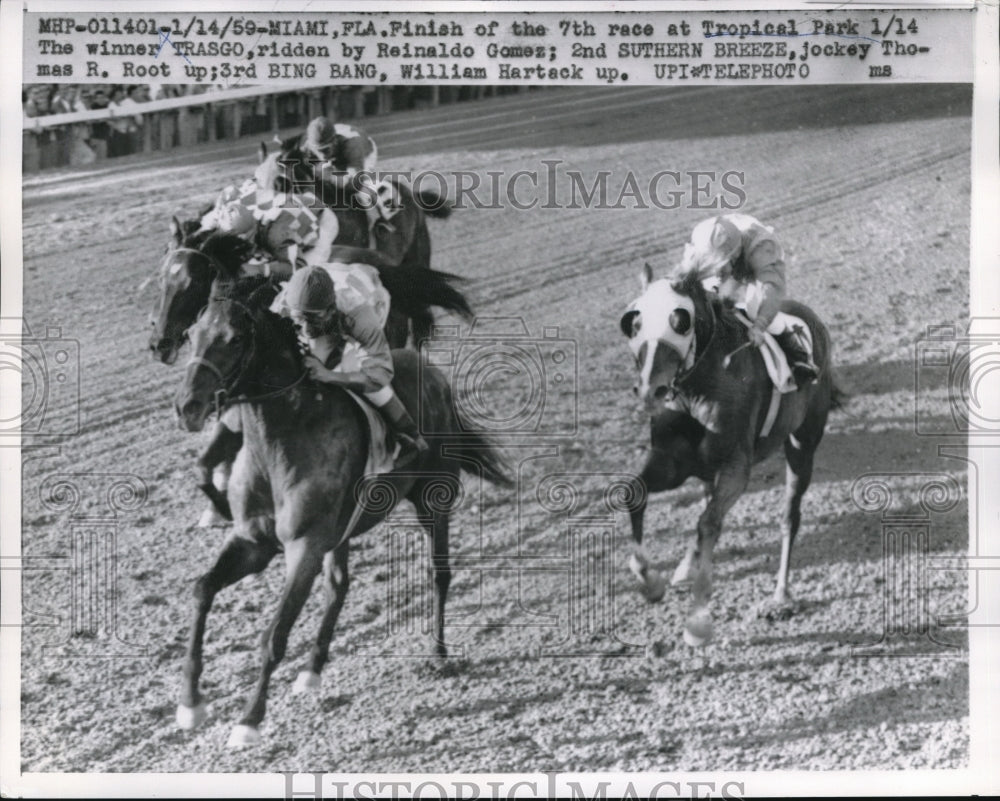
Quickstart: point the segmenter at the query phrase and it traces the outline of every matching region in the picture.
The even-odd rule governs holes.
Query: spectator
[[[119,85],[112,89],[108,106],[113,115],[109,123],[108,157],[115,157],[128,154],[131,141],[130,133],[135,127],[134,117],[117,115],[127,111],[128,107],[125,103],[126,98],[124,90]]]

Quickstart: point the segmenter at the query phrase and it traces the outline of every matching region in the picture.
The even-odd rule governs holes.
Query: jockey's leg
[[[811,342],[805,331],[805,323],[796,317],[779,312],[766,330],[772,334],[786,355],[796,383],[799,388],[817,379],[820,371],[813,361],[811,350]]]
[[[429,445],[420,433],[416,423],[390,385],[388,385],[375,392],[365,393],[365,398],[378,409],[400,443],[401,451],[395,462],[396,469],[403,467],[428,451]]]

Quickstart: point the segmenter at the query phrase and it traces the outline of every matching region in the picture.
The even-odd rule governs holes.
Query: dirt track
[[[253,165],[255,141],[81,173],[29,177],[24,191],[25,317],[34,334],[52,325],[79,342],[81,431],[57,448],[25,454],[23,523],[25,627],[22,660],[22,767],[27,771],[216,771],[471,772],[960,767],[968,760],[968,667],[962,630],[931,628],[935,638],[885,644],[896,655],[930,650],[933,657],[870,659],[852,655],[852,646],[879,640],[890,587],[883,572],[882,519],[852,502],[851,485],[865,473],[893,473],[894,512],[920,512],[921,473],[947,474],[965,488],[965,461],[937,454],[941,440],[914,435],[914,347],[930,324],[967,324],[970,88],[943,86],[548,91],[378,120],[372,125],[387,169],[541,171],[538,195],[546,198],[545,160],[560,159],[562,172],[611,170],[612,203],[627,170],[643,178],[662,170],[743,171],[748,211],[776,226],[787,249],[791,294],[818,309],[832,330],[839,383],[853,396],[848,410],[832,417],[805,503],[791,586],[801,606],[792,619],[772,622],[756,613],[773,590],[784,467],[777,457],[757,467],[747,492],[730,514],[716,554],[715,643],[694,652],[679,639],[688,597],[672,593],[652,607],[636,593],[626,567],[629,539],[625,517],[597,520],[598,534],[581,533],[580,517],[602,517],[604,489],[615,476],[639,469],[648,431],[631,395],[631,364],[617,324],[645,260],[662,272],[676,260],[690,227],[710,210],[462,208],[446,223],[431,222],[435,267],[467,276],[476,310],[485,317],[521,316],[533,336],[554,325],[576,351],[578,381],[551,386],[539,434],[508,442],[520,483],[516,493],[468,484],[452,537],[454,567],[447,636],[455,657],[443,670],[422,659],[388,658],[427,652],[419,618],[430,596],[422,538],[411,534],[404,566],[388,564],[390,530],[384,526],[355,541],[352,582],[318,700],[290,695],[319,621],[319,591],[306,606],[273,683],[262,746],[240,753],[223,747],[259,669],[256,640],[277,599],[283,573],[278,565],[220,594],[209,621],[204,688],[211,705],[208,722],[193,734],[177,731],[173,722],[194,579],[212,560],[225,533],[192,527],[203,505],[187,473],[202,439],[178,431],[170,404],[182,370],[153,363],[145,349],[154,288],[138,288],[161,259],[170,214],[189,214]],[[117,518],[117,559],[95,556],[117,579],[118,646],[105,636],[71,638],[73,541],[86,524],[52,501],[50,483],[68,472],[83,489],[75,514],[100,515],[109,474],[134,474],[149,492],[145,502]],[[701,511],[701,490],[691,484],[653,498],[647,520],[649,549],[662,569],[673,571]],[[964,497],[951,511],[930,515],[930,557],[966,552],[968,507]],[[962,573],[930,570],[926,598],[931,617],[962,613],[967,595]],[[921,408],[943,426],[950,420],[944,380],[922,378]],[[539,503],[553,473],[569,473],[578,500],[569,512]],[[527,388],[515,379],[488,392],[494,409],[517,408]],[[113,659],[66,659],[85,652],[119,654]]]

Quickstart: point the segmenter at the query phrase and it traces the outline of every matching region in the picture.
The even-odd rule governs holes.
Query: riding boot
[[[813,361],[804,337],[794,327],[774,337],[785,354],[797,386],[800,388],[817,379],[820,371]]]
[[[415,422],[398,397],[393,395],[390,401],[378,408],[389,425],[400,444],[401,450],[395,461],[395,469],[399,469],[408,465],[429,451],[429,445],[420,433]]]

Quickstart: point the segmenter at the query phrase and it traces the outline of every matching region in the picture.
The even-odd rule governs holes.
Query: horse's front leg
[[[285,541],[286,580],[278,608],[262,639],[261,646],[262,665],[257,685],[237,726],[233,730],[227,743],[232,749],[255,744],[260,741],[259,726],[264,717],[270,680],[274,670],[284,657],[290,632],[308,596],[315,579],[322,567],[324,554],[322,544],[329,534],[324,526],[319,526],[290,541]]]
[[[232,430],[221,420],[216,426],[210,442],[196,463],[196,480],[200,489],[210,498],[211,505],[203,514],[199,522],[199,528],[225,524],[233,519],[226,495],[228,481],[234,460],[242,445],[243,437],[241,432]],[[218,486],[215,480],[216,472],[219,476]]]
[[[252,523],[247,531],[235,534],[225,543],[212,569],[198,579],[195,586],[194,595],[196,602],[184,666],[184,679],[176,717],[178,726],[185,729],[193,729],[201,723],[206,715],[199,689],[199,682],[203,667],[202,647],[207,617],[215,596],[221,589],[234,583],[246,576],[263,570],[277,552],[277,548],[264,535],[266,522],[260,521],[261,527],[254,527]]]
[[[697,549],[694,561],[694,571],[692,583],[692,606],[684,631],[684,639],[690,646],[702,646],[712,639],[713,627],[709,605],[712,589],[712,562],[714,549],[720,533],[724,517],[745,490],[749,478],[751,461],[748,455],[738,452],[716,475],[706,507],[699,519],[697,529]]]
[[[644,532],[644,518],[650,492],[659,492],[677,487],[687,478],[688,474],[679,463],[675,455],[666,450],[654,447],[650,452],[645,465],[639,476],[634,477],[632,493],[634,500],[630,512],[631,531],[634,543],[633,552],[629,561],[629,567],[640,583],[640,591],[647,600],[654,603],[662,599],[666,588],[665,582],[658,570],[653,567],[643,544]]]

